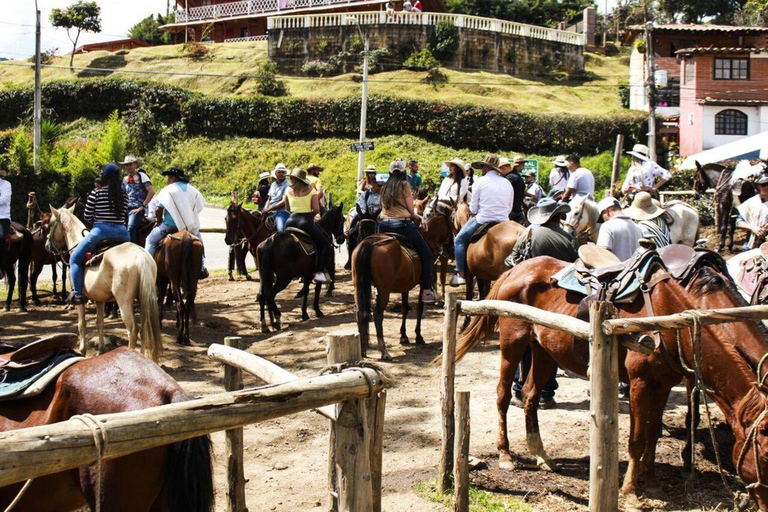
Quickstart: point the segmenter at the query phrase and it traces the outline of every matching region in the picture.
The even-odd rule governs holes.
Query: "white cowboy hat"
[[[624,213],[633,220],[640,221],[653,219],[667,213],[664,209],[654,204],[650,193],[643,191],[636,194],[634,199],[630,207],[625,209]]]
[[[126,155],[123,162],[118,162],[119,165],[125,165],[133,163],[137,163],[135,164],[140,165],[142,164],[142,159],[132,155]]]
[[[368,165],[365,170],[365,173],[372,173],[370,172],[376,173],[377,171],[374,165],[370,164],[372,165]]]
[[[634,156],[644,161],[650,160],[650,150],[648,146],[641,144],[634,144],[632,151],[625,152],[630,155]]]
[[[567,167],[567,161],[565,157],[566,156],[561,155],[556,158],[554,162],[554,165],[558,167]]]
[[[271,175],[271,173],[267,171],[259,174],[259,181],[269,178]]]
[[[445,161],[443,163],[450,168],[451,165],[454,165],[458,167],[462,172],[465,177],[466,177],[467,171],[466,165],[463,160],[457,157],[456,157],[451,160]]]
[[[283,172],[289,173],[289,171],[283,163],[278,163],[275,168],[271,171],[272,178],[276,178],[276,172],[281,171],[285,171]]]
[[[524,157],[520,155],[515,155],[512,161],[515,165],[523,163],[523,164],[527,161]]]

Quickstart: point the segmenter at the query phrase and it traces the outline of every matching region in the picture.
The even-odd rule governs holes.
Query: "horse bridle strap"
[[[768,488],[768,484],[764,483],[760,468],[758,452],[759,443],[757,434],[759,426],[768,414],[768,402],[766,402],[763,410],[752,423],[747,430],[747,434],[743,445],[740,451],[736,467],[737,474],[741,479],[741,470],[748,451],[750,447],[753,449],[755,461],[755,472],[757,481],[745,486],[750,490],[758,488]],[[755,389],[765,402],[765,399],[757,388]]]

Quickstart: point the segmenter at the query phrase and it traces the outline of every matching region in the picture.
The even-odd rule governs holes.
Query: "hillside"
[[[618,84],[628,79],[627,57],[623,56],[608,57],[597,53],[587,53],[585,57],[587,74],[591,78],[586,81],[562,82],[552,79],[521,79],[498,73],[445,70],[449,83],[438,89],[420,82],[427,73],[400,70],[375,74],[370,77],[369,93],[491,106],[544,113],[603,114],[622,111],[617,91]],[[43,81],[98,76],[97,72],[79,69],[85,67],[110,69],[100,75],[139,79],[149,79],[215,95],[249,96],[255,94],[256,80],[244,77],[257,73],[259,64],[266,60],[266,42],[211,44],[206,60],[193,61],[181,52],[181,45],[144,48],[113,53],[99,52],[76,55],[74,60],[75,72],[68,70],[69,57],[55,57],[42,74]],[[335,98],[359,95],[361,86],[353,80],[354,76],[349,74],[331,78],[280,77],[287,83],[292,96],[302,98]],[[0,88],[32,85],[34,77],[33,71],[26,61],[10,61],[0,64]],[[208,74],[208,76],[192,76],[183,74]],[[209,75],[229,75],[224,77]]]

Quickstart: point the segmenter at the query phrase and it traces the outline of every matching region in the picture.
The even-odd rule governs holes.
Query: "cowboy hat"
[[[531,170],[529,170],[523,173],[524,178],[525,177],[531,177],[536,178],[536,174],[535,171]]]
[[[466,177],[466,172],[465,165],[464,161],[457,157],[456,157],[451,160],[445,161],[442,163],[444,164],[450,168],[451,165],[457,166],[462,172],[465,177]]]
[[[186,178],[185,172],[181,169],[180,168],[172,167],[167,170],[162,172],[161,175],[164,176],[174,176],[180,178]]]
[[[505,166],[510,167],[512,166],[511,162],[505,157],[500,157],[498,163],[498,168],[500,169]]]
[[[548,222],[550,218],[557,214],[569,212],[571,209],[569,205],[564,203],[560,203],[549,197],[544,197],[533,207],[529,210],[527,215],[528,221],[532,224],[544,224]]]
[[[307,178],[307,171],[298,167],[293,169],[293,170],[288,176],[291,180],[298,180],[306,184],[306,185],[310,185],[309,181]]]
[[[515,165],[523,163],[521,164],[523,164],[527,161],[524,157],[520,155],[515,155],[512,161]]]
[[[567,161],[565,157],[566,156],[561,155],[556,158],[554,162],[554,165],[558,167],[567,167]]]
[[[142,159],[132,155],[126,155],[123,162],[118,162],[119,165],[125,165],[133,163],[137,163],[135,164],[140,165],[142,164]]]
[[[271,172],[272,177],[276,179],[276,173],[281,171],[286,173],[290,172],[289,171],[283,163],[278,163],[274,169]]]
[[[768,184],[768,173],[762,172],[755,181],[756,185]]]
[[[632,150],[625,153],[629,154],[643,161],[647,161],[650,160],[650,150],[648,146],[641,144],[635,144]]]
[[[494,154],[487,154],[482,161],[471,162],[472,167],[477,169],[481,169],[484,167],[490,167],[492,170],[499,171],[499,167],[500,161],[498,156]]]
[[[269,178],[271,176],[270,172],[266,171],[265,172],[261,172],[259,175],[259,181]]]
[[[653,219],[666,213],[664,209],[654,204],[651,195],[647,192],[643,191],[636,194],[634,199],[630,207],[625,209],[624,213],[633,220],[640,221]]]
[[[602,212],[609,208],[614,207],[621,207],[621,206],[617,198],[611,196],[607,196],[597,203],[598,214],[602,216]]]
[[[314,163],[310,163],[307,168],[306,170],[309,171],[315,169],[320,170],[318,171],[323,171],[323,168],[320,166]]]
[[[365,170],[365,173],[377,173],[377,171],[374,165],[370,164],[372,165],[368,165]]]

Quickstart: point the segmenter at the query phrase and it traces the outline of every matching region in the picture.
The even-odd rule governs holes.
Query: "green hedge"
[[[86,79],[82,80],[49,82],[43,86],[43,107],[61,120],[88,117],[106,118],[113,110],[124,112],[138,101],[148,105],[163,124],[181,123],[188,134],[220,138],[235,136],[285,138],[336,136],[356,136],[359,130],[360,98],[344,98],[336,100],[280,99],[264,97],[222,99],[199,95],[180,88],[148,82],[113,79]],[[551,154],[577,152],[585,156],[612,149],[617,134],[624,133],[628,144],[641,139],[645,131],[643,114],[625,114],[606,116],[580,116],[560,114],[541,114],[467,105],[457,105],[421,100],[374,96],[369,99],[367,131],[370,135],[405,134],[418,135],[448,146],[494,151],[515,150],[531,153]],[[30,116],[32,101],[32,89],[0,90],[0,127],[14,126]]]

